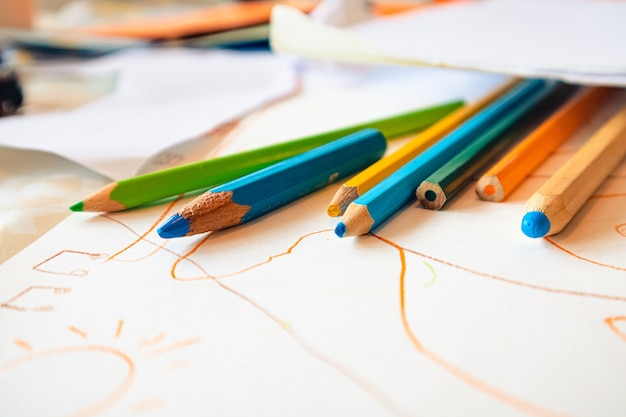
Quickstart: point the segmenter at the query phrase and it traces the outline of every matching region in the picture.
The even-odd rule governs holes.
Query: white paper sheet
[[[193,51],[181,49],[143,49],[125,52],[88,63],[64,66],[56,70],[118,72],[118,82],[114,92],[78,109],[62,113],[6,118],[0,120],[0,145],[53,152],[80,163],[114,179],[122,179],[133,175],[136,168],[148,157],[166,146],[200,134],[220,123],[246,113],[271,101],[294,92],[298,84],[297,75],[290,62],[268,53],[254,53],[248,54],[208,51]]]
[[[153,228],[185,202],[107,215],[75,213],[28,248],[0,266],[0,410],[2,416],[208,416],[528,416],[618,417],[626,414],[623,389],[626,379],[626,220],[623,209],[626,196],[626,163],[619,167],[564,232],[547,240],[529,240],[519,229],[524,202],[603,120],[598,119],[566,144],[503,203],[481,202],[470,188],[438,213],[410,206],[369,237],[339,239],[331,232],[337,220],[326,216],[325,208],[337,187],[331,186],[245,225],[217,233],[167,241],[160,239]]]
[[[607,0],[575,0],[523,1],[482,0],[478,1],[448,3],[426,7],[416,11],[381,18],[339,29],[321,24],[293,9],[283,6],[274,9],[271,22],[271,45],[276,52],[327,59],[461,68],[503,73],[523,77],[547,77],[578,83],[614,85],[626,85],[626,56],[620,52],[626,42],[626,25],[622,24],[626,12],[626,3]]]

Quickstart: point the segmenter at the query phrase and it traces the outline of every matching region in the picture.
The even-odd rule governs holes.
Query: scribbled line
[[[553,411],[514,396],[504,391],[477,378],[431,351],[424,347],[412,329],[406,313],[405,281],[406,271],[406,249],[391,241],[374,234],[376,238],[397,250],[400,258],[399,297],[401,317],[404,330],[408,337],[417,351],[466,384],[501,402],[528,414],[545,417],[562,417],[568,415]]]
[[[619,328],[616,324],[616,322],[621,321],[626,321],[626,316],[616,316],[614,317],[608,317],[604,320],[611,330],[623,340],[626,342],[626,333]]]
[[[106,257],[106,254],[96,253],[91,253],[79,251],[67,250],[63,250],[32,267],[32,269],[41,272],[58,275],[63,275],[76,276],[81,277],[87,275],[89,271],[81,269],[74,270],[67,272],[53,271],[40,268],[45,264],[60,256],[67,253],[72,254],[84,255],[88,256],[91,261],[94,261]]]
[[[0,372],[3,372],[35,360],[48,358],[60,355],[84,352],[96,352],[111,355],[120,359],[125,363],[127,368],[125,377],[117,387],[112,392],[104,398],[88,406],[66,416],[67,417],[91,417],[96,415],[111,407],[114,404],[127,392],[134,378],[135,372],[135,366],[133,362],[127,355],[120,351],[109,347],[103,346],[89,345],[91,346],[78,346],[64,347],[30,354],[24,357],[19,358],[0,365]]]
[[[135,404],[131,406],[131,410],[136,413],[147,412],[163,406],[163,401],[159,398],[155,398],[153,399],[145,400]]]
[[[437,275],[433,267],[428,262],[424,261],[424,265],[429,269],[432,275],[432,277],[430,281],[423,287],[424,289],[428,288],[433,285],[436,281],[437,279]]]
[[[499,276],[486,273],[456,264],[407,248],[403,248],[403,250],[444,265],[467,272],[474,275],[514,285],[551,293],[585,297],[601,299],[615,301],[626,302],[626,297],[612,295],[570,290],[548,287],[519,281]],[[384,242],[391,242],[378,235],[370,233],[373,236]]]
[[[156,336],[142,340],[139,344],[139,348],[145,348],[159,343],[164,339],[165,335],[165,334],[161,333]]]
[[[194,345],[202,342],[202,338],[197,337],[195,338],[191,338],[184,340],[179,341],[156,349],[147,353],[144,357],[148,358],[165,354],[178,349]]]
[[[80,336],[84,339],[88,338],[86,332],[74,326],[70,326],[69,325],[68,330]]]
[[[550,237],[544,237],[544,240],[551,244],[558,249],[566,253],[571,256],[583,261],[599,266],[616,270],[621,271],[626,271],[626,268],[604,263],[599,262],[577,254],[569,250],[558,244]],[[626,197],[626,193],[617,193],[613,194],[606,194],[594,195],[589,199],[599,199],[621,197]],[[623,224],[615,226],[615,230],[622,236],[626,236],[626,224]]]
[[[122,321],[124,320],[119,320],[118,323],[115,334],[115,338],[119,338],[121,335],[123,327],[124,322]]]
[[[22,340],[15,340],[14,343],[17,346],[23,349],[28,351],[32,351],[33,349],[31,345],[26,342]]]
[[[146,238],[146,236],[154,230],[158,224],[160,224],[166,216],[180,199],[181,197],[179,196],[171,202],[161,214],[150,226],[145,232],[127,246],[111,256],[107,260],[107,262],[115,259],[119,261],[117,257],[131,248]],[[129,262],[145,259],[151,256],[155,253],[159,251],[162,247],[166,245],[168,241],[164,240],[162,244],[158,245],[157,249],[144,257],[139,259],[129,260],[121,260]],[[100,216],[113,221],[114,221],[120,224],[125,226],[125,225],[109,215],[103,214]]]
[[[202,266],[194,262],[194,266],[200,269],[203,275],[198,277],[184,278],[179,277],[176,272],[178,265],[183,261],[190,261],[189,257],[195,253],[211,236],[212,232],[199,241],[192,249],[175,261],[171,268],[170,274],[173,279],[180,280],[189,281],[207,279],[227,278],[228,277],[236,276],[270,263],[275,259],[292,253],[292,252],[302,241],[311,236],[323,233],[327,233],[332,231],[332,229],[325,229],[323,230],[315,231],[302,236],[286,250],[280,253],[269,256],[266,260],[260,262],[249,266],[237,271],[221,275],[212,275],[205,270]]]
[[[318,350],[292,330],[289,325],[275,316],[268,310],[250,298],[228,286],[218,279],[214,281],[227,291],[249,304],[276,324],[303,349],[309,354],[347,379],[359,387],[391,412],[399,416],[409,416],[410,414],[400,408],[379,389],[346,367],[336,361],[331,357]]]
[[[626,268],[604,263],[587,258],[577,254],[565,248],[557,243],[551,238],[547,236],[543,238],[549,243],[558,249],[566,253],[571,256],[581,260],[595,265],[620,271],[626,271]]]
[[[173,361],[164,368],[167,370],[173,370],[187,368],[192,366],[192,362],[188,360],[185,359],[181,360]]]
[[[47,305],[36,307],[29,309],[14,304],[16,301],[30,293],[31,291],[38,290],[44,290],[51,291],[55,294],[65,294],[70,292],[72,290],[69,288],[60,287],[44,286],[31,286],[21,292],[10,299],[4,303],[0,304],[0,308],[6,308],[11,309],[22,312],[30,310],[30,311],[34,311],[45,312],[54,310],[53,306]]]

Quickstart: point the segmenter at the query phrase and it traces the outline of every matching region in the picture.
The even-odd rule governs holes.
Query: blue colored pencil
[[[377,227],[411,200],[415,198],[415,190],[424,180],[457,154],[487,132],[491,135],[503,132],[530,110],[556,85],[543,80],[526,80],[497,100],[421,154],[403,166],[353,202],[348,207],[341,222],[336,225],[335,233],[340,237],[362,235]]]
[[[386,139],[380,131],[373,129],[365,129],[253,173],[209,190],[186,205],[157,230],[162,238],[172,238],[192,235],[209,231],[222,229],[246,222],[299,198],[341,178],[365,168],[380,158],[386,150]]]

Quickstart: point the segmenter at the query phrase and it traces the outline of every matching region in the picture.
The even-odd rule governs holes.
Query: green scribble
[[[432,278],[423,288],[425,289],[431,286],[437,279],[437,275],[434,269],[428,262],[424,261],[424,265],[426,265],[431,272],[432,274]]]

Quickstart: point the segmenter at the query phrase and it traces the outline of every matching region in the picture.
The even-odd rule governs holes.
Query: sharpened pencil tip
[[[189,220],[185,218],[179,214],[176,214],[173,216],[157,230],[157,232],[161,238],[173,238],[182,237],[186,235],[189,231]]]
[[[70,210],[74,212],[82,212],[84,207],[84,205],[82,201],[80,201],[70,206]]]
[[[345,225],[343,222],[339,222],[336,227],[335,229],[335,233],[338,237],[343,238],[347,230]]]
[[[523,233],[529,237],[534,238],[538,238],[543,237],[549,232],[550,228],[550,221],[544,213],[537,211],[532,211],[525,214],[522,220],[522,226],[521,226]]]

